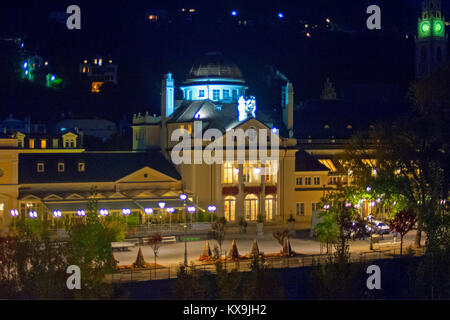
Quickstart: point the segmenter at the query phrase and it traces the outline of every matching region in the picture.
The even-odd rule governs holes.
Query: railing
[[[177,277],[177,273],[179,269],[180,265],[172,265],[165,267],[159,267],[155,269],[135,270],[131,270],[121,271],[107,276],[107,281],[111,283],[121,283],[141,281],[173,279]],[[307,267],[313,267],[327,262],[334,257],[330,254],[306,255],[291,257],[267,258],[265,261],[265,266],[271,269],[296,268]],[[360,262],[365,263],[376,260],[400,258],[400,248],[395,248],[388,250],[352,253],[350,256],[350,262]],[[227,261],[222,264],[223,268],[229,272],[236,270],[239,272],[246,272],[251,271],[250,265],[251,260],[233,262]],[[216,274],[216,267],[213,262],[208,264],[203,264],[189,265],[187,269],[188,273],[194,270]],[[414,255],[419,256],[424,254],[426,248],[419,248],[414,250]],[[406,254],[405,248],[402,254]]]
[[[160,233],[184,233],[184,227],[185,223],[174,223],[170,224],[147,224],[138,226],[134,228],[127,228],[127,236],[131,237],[137,235],[147,234],[159,232]],[[202,231],[210,229],[211,223],[209,222],[194,222],[191,224],[189,220],[186,225],[187,225],[187,231]]]

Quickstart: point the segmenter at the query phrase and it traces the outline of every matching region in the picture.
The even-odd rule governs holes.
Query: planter
[[[263,228],[264,224],[262,223],[257,223],[257,235],[262,236],[263,234]]]

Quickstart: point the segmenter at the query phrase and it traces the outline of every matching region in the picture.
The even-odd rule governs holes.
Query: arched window
[[[255,194],[250,194],[245,197],[244,207],[245,215],[245,219],[251,221],[255,221],[258,214],[258,198]]]
[[[274,213],[275,209],[275,206],[276,202],[273,195],[267,195],[265,199],[265,205],[266,221],[270,221],[273,220]]]
[[[228,221],[235,221],[235,208],[236,202],[235,197],[231,196],[226,196],[224,202],[224,209],[225,219]]]

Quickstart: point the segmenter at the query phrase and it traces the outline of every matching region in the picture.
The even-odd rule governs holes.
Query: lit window
[[[92,87],[91,92],[96,93],[100,92],[100,89],[103,84],[103,82],[92,82]]]
[[[320,177],[314,177],[314,184],[316,185],[320,185]]]
[[[46,149],[46,139],[41,139],[41,149]]]
[[[83,68],[82,72],[85,73],[86,71],[86,67],[83,67]]]
[[[78,165],[78,172],[85,172],[85,163],[83,162],[79,162]]]
[[[44,163],[42,162],[38,162],[37,165],[37,172],[44,172],[45,168]]]
[[[232,183],[233,181],[233,167],[231,163],[225,163],[223,167],[223,183]]]
[[[230,98],[230,91],[228,89],[224,89],[223,92],[223,99],[225,100],[229,100]]]
[[[57,169],[58,172],[64,172],[65,170],[65,166],[64,162],[58,162]]]
[[[34,139],[29,139],[29,147],[30,149],[34,149],[35,146],[34,141],[35,143]]]
[[[220,100],[220,91],[221,90],[215,89],[213,91],[213,100],[216,101]]]
[[[148,19],[151,21],[156,22],[158,20],[158,16],[152,14],[150,15],[149,15]]]
[[[305,185],[311,185],[311,179],[312,181],[311,177],[305,177]]]
[[[190,9],[189,12],[193,13],[194,11],[195,13],[195,9]]]

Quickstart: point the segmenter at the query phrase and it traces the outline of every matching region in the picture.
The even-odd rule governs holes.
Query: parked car
[[[381,234],[389,234],[391,231],[389,226],[382,222],[379,222],[375,224],[374,229],[374,233]]]

